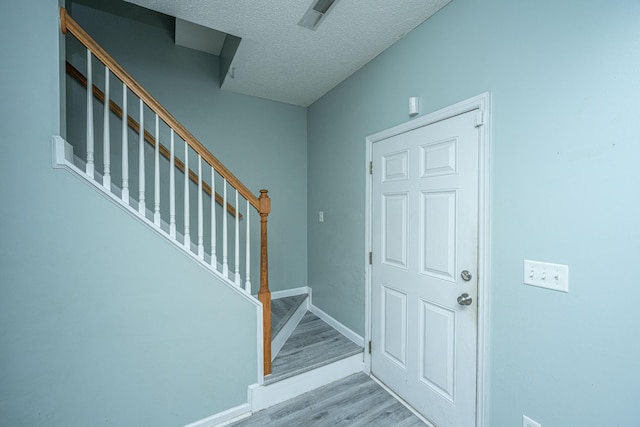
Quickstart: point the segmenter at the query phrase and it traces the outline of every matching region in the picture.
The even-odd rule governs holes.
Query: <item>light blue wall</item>
[[[103,47],[229,169],[257,195],[262,188],[268,189],[272,202],[272,213],[269,217],[269,252],[270,286],[272,291],[306,286],[307,274],[306,207],[306,177],[307,169],[306,134],[306,109],[281,103],[223,91],[219,87],[219,57],[175,45],[173,41],[173,19],[121,1],[91,0],[78,0],[70,3],[70,12],[78,22]],[[254,267],[254,291],[257,292],[258,272]],[[257,233],[252,237],[256,243],[260,237]],[[255,214],[256,225],[252,230],[259,232]],[[254,257],[257,266],[257,253]]]
[[[179,426],[246,402],[246,386],[256,381],[257,360],[255,339],[257,323],[255,307],[218,282],[179,251],[67,172],[51,168],[51,136],[60,133],[58,1],[54,0],[29,0],[2,3],[0,11],[5,21],[0,28],[0,50],[3,59],[0,98],[4,161],[0,171],[0,228],[2,232],[0,266],[0,426]]]
[[[640,258],[640,174],[637,166],[640,155],[640,3],[635,0],[603,2],[570,0],[529,2],[453,0],[447,7],[310,107],[308,113],[308,159],[309,285],[313,287],[315,304],[358,332],[363,333],[364,288],[365,136],[407,121],[407,97],[420,95],[424,114],[487,91],[492,92],[492,199],[490,353],[488,427],[521,426],[523,412],[547,427],[638,425],[640,386],[640,315],[635,307],[636,284],[634,269]],[[570,292],[566,294],[522,285],[522,261],[526,258],[570,265]],[[325,211],[325,223],[317,223],[319,210]]]

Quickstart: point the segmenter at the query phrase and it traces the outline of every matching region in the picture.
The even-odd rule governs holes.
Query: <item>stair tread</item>
[[[272,300],[271,305],[271,317],[272,337],[275,337],[280,331],[302,303],[306,300],[308,294],[301,294]]]
[[[363,351],[362,347],[354,343],[311,312],[307,312],[289,339],[273,362],[272,369],[272,374],[265,378],[265,385],[273,383],[359,353]]]

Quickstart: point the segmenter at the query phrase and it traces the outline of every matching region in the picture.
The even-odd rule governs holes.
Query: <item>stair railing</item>
[[[87,87],[87,78],[75,67],[67,61],[66,66],[66,73],[77,82],[86,89]],[[109,99],[109,106],[110,110],[118,119],[123,120],[123,109],[113,99]],[[129,127],[134,133],[139,134],[140,130],[140,124],[130,114],[126,119]],[[104,105],[105,101],[105,93],[94,84],[93,87],[93,95],[96,100]],[[152,134],[145,129],[144,132],[144,139],[147,144],[155,149],[155,140]],[[159,149],[161,156],[170,162],[170,150],[161,143]],[[174,162],[176,169],[185,174],[185,164],[179,159],[174,157]],[[211,198],[212,192],[211,185],[207,183],[206,178],[203,178],[203,191]],[[199,175],[189,168],[188,172],[191,182],[198,185]],[[236,210],[232,204],[227,203],[227,213],[234,217],[236,216]],[[218,205],[223,206],[224,201],[222,195],[216,192],[215,195],[215,200]],[[240,211],[237,214],[242,220],[243,216]]]
[[[156,100],[136,81],[61,8],[60,13],[61,29],[64,34],[71,33],[87,50],[87,74],[83,82],[79,75],[74,76],[87,88],[86,105],[87,112],[86,137],[87,150],[85,171],[87,176],[92,179],[96,177],[93,104],[95,96],[104,106],[102,185],[111,192],[111,180],[110,111],[122,120],[122,168],[121,199],[132,207],[137,203],[138,213],[159,229],[178,242],[178,234],[182,234],[182,243],[187,251],[191,251],[190,200],[189,191],[190,181],[197,183],[197,257],[205,261],[203,204],[203,192],[211,198],[210,243],[207,256],[211,268],[251,294],[250,255],[250,209],[255,209],[260,217],[260,283],[258,299],[263,304],[263,351],[264,375],[271,374],[271,295],[268,282],[268,218],[271,208],[267,189],[260,190],[260,195],[256,196],[238,179]],[[227,209],[235,221],[233,271],[229,265],[227,214],[222,214],[222,242],[221,273],[218,267],[217,230],[219,226],[216,216],[216,202]],[[139,189],[137,199],[129,192],[129,148],[128,135],[130,128],[139,135],[138,184]],[[151,218],[147,217],[146,172],[144,149],[145,141],[154,147],[154,194]],[[169,161],[169,216],[164,219],[161,214],[160,154]],[[184,174],[184,229],[178,232],[176,222],[176,211],[175,174],[176,168]],[[246,201],[245,216],[246,228],[245,257],[246,265],[243,272],[240,267],[240,198]],[[93,84],[92,58],[99,60],[105,68],[104,93]],[[122,81],[122,108],[115,104],[110,98],[110,74]],[[129,91],[139,100],[139,124],[127,112]],[[154,116],[155,131],[152,135],[144,126],[144,108],[150,109]],[[160,144],[160,123],[169,129],[170,137],[170,148]],[[176,148],[176,136],[184,141],[184,161],[179,160]],[[197,157],[197,173],[188,168],[190,152],[194,152]],[[216,175],[223,181],[222,196],[215,189]],[[235,209],[231,204],[228,193],[228,187],[235,191]],[[207,185],[203,177],[206,172],[212,184]],[[163,222],[168,219],[168,227],[163,228]],[[243,273],[245,281],[240,280]]]

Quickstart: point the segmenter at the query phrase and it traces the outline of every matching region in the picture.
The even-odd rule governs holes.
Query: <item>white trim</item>
[[[248,399],[252,413],[283,402],[297,396],[351,375],[362,371],[362,352],[352,356],[301,374],[270,384],[266,386],[256,385],[249,386],[248,393]]]
[[[300,304],[296,310],[287,322],[279,332],[272,340],[272,361],[275,359],[282,348],[306,313],[309,307],[309,298],[307,297],[304,302]]]
[[[364,342],[370,342],[372,333],[371,328],[371,277],[372,266],[369,261],[372,248],[372,242],[371,219],[373,206],[371,201],[372,183],[372,169],[371,169],[373,141],[370,136],[366,138],[365,168],[366,174],[365,185],[365,250],[363,259],[365,276],[365,313],[364,336]],[[364,371],[371,376],[371,355],[365,350],[364,359]]]
[[[364,338],[345,326],[341,323],[319,308],[315,306],[311,303],[309,307],[309,311],[310,311],[350,340],[359,346],[364,348]]]
[[[372,207],[371,193],[372,189],[371,176],[369,172],[369,163],[372,159],[372,147],[374,143],[451,117],[475,110],[480,110],[483,122],[479,132],[479,169],[478,264],[478,287],[477,376],[476,427],[483,427],[488,424],[486,407],[489,393],[486,378],[488,369],[489,333],[489,320],[490,248],[490,191],[491,119],[491,94],[486,92],[479,95],[394,127],[366,137],[366,151],[365,166],[366,174],[365,251],[364,255],[365,275],[365,343],[371,339],[371,267],[369,263],[369,253],[372,247],[371,211]],[[364,372],[371,374],[371,356],[365,351],[364,356]]]
[[[179,250],[178,252],[190,258],[206,271],[218,278],[222,284],[231,289],[247,301],[254,305],[256,309],[257,351],[257,382],[262,385],[264,375],[263,352],[262,303],[253,297],[242,288],[238,287],[229,279],[214,269],[207,262],[192,251],[185,250],[184,246],[176,240],[171,238],[166,232],[149,221],[146,217],[120,198],[111,192],[106,190],[103,186],[77,167],[73,162],[73,147],[60,136],[52,135],[52,167],[68,170],[74,176],[111,202],[122,209],[145,226],[156,233]]]
[[[483,124],[480,128],[479,187],[479,196],[478,265],[479,269],[478,276],[478,332],[477,355],[477,388],[476,427],[489,426],[487,406],[489,393],[487,377],[489,360],[490,308],[490,292],[491,277],[490,263],[491,233],[490,226],[491,220],[490,203],[491,199],[490,192],[491,162],[491,126],[492,122],[491,99],[491,93],[483,93],[480,110],[483,114]]]
[[[61,137],[53,134],[52,139],[52,167],[57,169],[58,168],[64,168],[67,163],[72,164],[73,162],[73,147]]]
[[[271,292],[271,296],[272,300],[275,299],[279,299],[287,297],[296,296],[298,295],[309,294],[309,286],[304,286],[302,287],[285,290]]]
[[[249,417],[251,414],[249,403],[243,404],[208,417],[186,425],[182,427],[218,427],[225,426]]]

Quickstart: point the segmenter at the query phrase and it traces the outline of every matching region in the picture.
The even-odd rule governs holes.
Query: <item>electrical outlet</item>
[[[524,260],[524,283],[530,285],[554,290],[564,292],[568,292],[568,281],[569,269],[567,265],[555,264],[543,262],[527,260]]]
[[[523,416],[523,427],[542,427],[541,424],[535,421],[524,415]]]
[[[319,211],[319,221],[320,223],[324,222],[324,213],[323,211]]]

